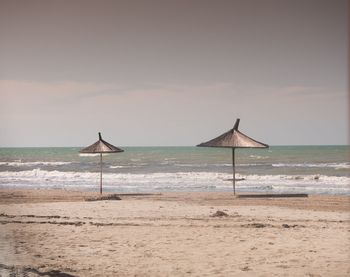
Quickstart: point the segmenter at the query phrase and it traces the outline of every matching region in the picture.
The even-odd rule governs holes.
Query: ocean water
[[[123,153],[109,154],[103,156],[103,190],[110,192],[134,192],[191,191],[232,191],[232,154],[230,149],[190,147],[125,147]],[[243,179],[236,182],[236,191],[241,192],[298,193],[321,194],[337,194],[350,195],[350,146],[273,146],[268,149],[236,149],[236,178]],[[98,191],[99,183],[100,159],[99,155],[78,154],[79,148],[0,148],[0,188],[59,188],[66,189]]]

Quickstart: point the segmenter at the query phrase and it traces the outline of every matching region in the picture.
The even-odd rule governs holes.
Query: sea
[[[203,192],[227,192],[232,191],[232,149],[192,147],[122,147],[123,153],[103,154],[103,192],[130,193],[188,192],[194,191]],[[235,153],[236,171],[236,192],[275,193],[297,193],[343,195],[350,195],[350,145],[343,146],[272,146],[267,149],[236,149]],[[0,148],[0,188],[55,189],[90,191],[99,191],[100,173],[100,154],[80,154],[81,147],[51,147],[49,148]]]

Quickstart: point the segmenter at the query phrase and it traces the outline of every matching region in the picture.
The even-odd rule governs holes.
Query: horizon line
[[[302,147],[309,146],[350,146],[350,142],[349,144],[277,144],[269,145],[269,147],[281,147],[300,146],[304,146]],[[117,147],[124,147],[129,148],[136,147],[134,148],[141,147],[148,147],[152,148],[156,147],[159,148],[174,147],[172,148],[179,147],[198,147],[195,145],[147,145],[141,146],[143,145],[126,145]],[[83,148],[87,146],[85,146],[0,146],[0,148]],[[249,147],[246,148],[249,149]],[[243,149],[245,148],[240,148]]]

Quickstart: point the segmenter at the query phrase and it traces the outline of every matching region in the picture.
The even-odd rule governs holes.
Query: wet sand
[[[9,190],[1,189],[0,194],[0,276],[16,272],[20,276],[100,276],[317,276],[350,276],[350,196],[310,196],[306,198],[234,198],[232,193],[172,193],[133,195],[121,195],[121,200],[85,201],[86,198],[95,197],[96,193],[66,191],[62,190]]]

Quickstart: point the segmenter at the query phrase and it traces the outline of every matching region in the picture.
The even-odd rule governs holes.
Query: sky
[[[298,145],[349,144],[349,21],[349,5],[347,0],[156,0],[74,1],[0,0],[0,147],[87,146],[97,140],[97,132],[101,132],[104,139],[117,146],[191,146],[213,138],[232,128],[236,118],[240,118],[240,131],[258,140],[271,145]]]

